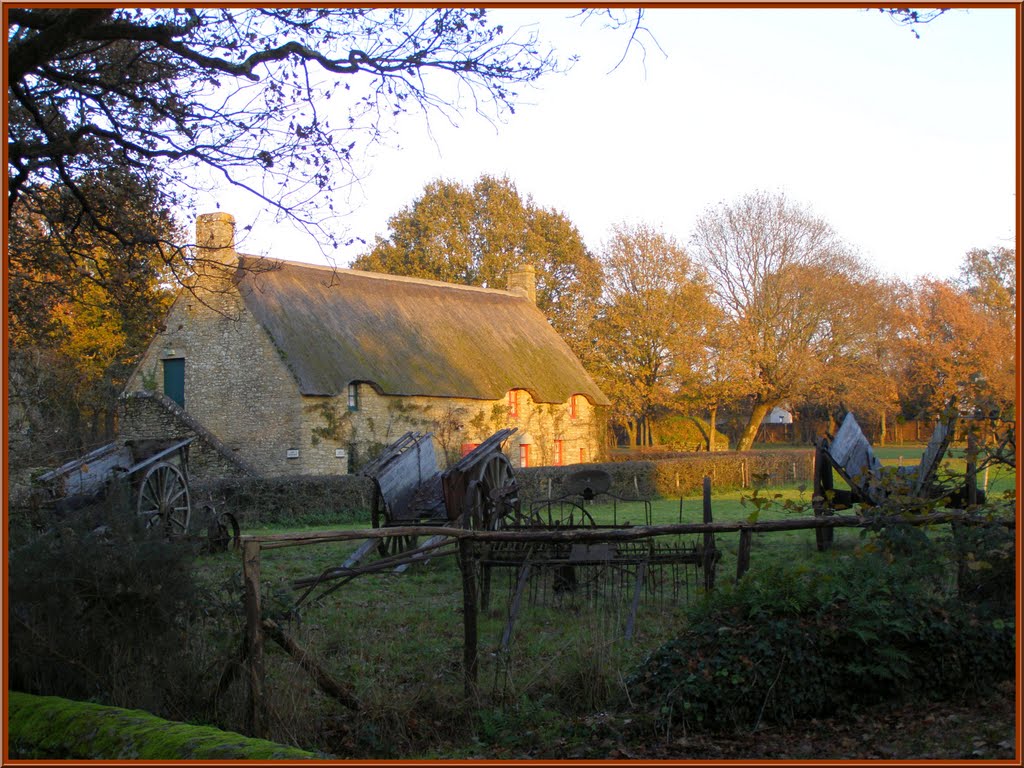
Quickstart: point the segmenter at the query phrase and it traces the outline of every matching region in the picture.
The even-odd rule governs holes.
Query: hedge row
[[[701,493],[704,476],[711,476],[714,491],[725,491],[757,486],[774,487],[796,482],[810,484],[813,471],[814,452],[811,448],[781,451],[675,453],[668,458],[655,460],[616,462],[578,466],[529,468],[517,472],[522,497],[531,502],[565,495],[565,480],[567,476],[582,469],[598,469],[608,472],[611,477],[611,492],[623,498],[677,498]]]
[[[258,478],[240,477],[209,481],[196,485],[193,490],[193,507],[199,507],[205,503],[212,503],[217,512],[231,512],[243,528],[260,525],[283,524],[324,524],[356,522],[369,524],[373,485],[371,479],[358,475],[331,475],[327,476],[285,476]]]
[[[794,482],[810,483],[813,464],[813,450],[687,453],[656,461],[640,461],[530,468],[515,471],[523,504],[565,496],[567,477],[582,469],[607,471],[611,477],[611,492],[622,498],[677,498],[701,493],[704,475],[712,476],[713,488],[717,492],[761,485],[772,487]],[[270,524],[329,524],[343,522],[370,523],[369,507],[372,496],[372,480],[358,475],[302,476],[263,478],[234,478],[197,484],[193,491],[195,508],[210,501],[218,512],[229,511],[237,517],[243,527]]]
[[[39,760],[207,760],[290,760],[321,759],[326,756],[263,740],[251,738],[207,726],[197,726],[165,720],[140,710],[130,710],[49,696],[37,696],[13,691],[8,693],[9,716],[8,733],[10,757],[14,759]]]

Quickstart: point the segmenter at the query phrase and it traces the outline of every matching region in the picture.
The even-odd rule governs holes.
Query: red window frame
[[[508,402],[509,416],[512,418],[519,418],[519,403],[518,390],[510,390],[508,394]]]
[[[554,466],[562,466],[564,463],[564,441],[559,439],[560,440],[555,440],[554,461]]]
[[[520,468],[527,468],[530,466],[529,461],[529,444],[521,444],[519,448]]]
[[[479,446],[479,443],[466,442],[461,445],[461,456],[465,456],[473,450]]]
[[[577,395],[571,395],[569,403],[569,415],[571,419],[577,419],[579,416],[579,411],[578,406]]]

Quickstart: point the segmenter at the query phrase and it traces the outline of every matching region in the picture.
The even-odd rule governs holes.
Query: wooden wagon
[[[132,491],[133,507],[148,528],[159,525],[172,535],[183,535],[188,532],[192,511],[188,472],[188,448],[194,437],[172,441],[141,441],[133,443],[114,443],[104,446],[39,477],[53,498],[53,506],[62,512],[89,505],[106,497],[118,482],[126,482]]]
[[[190,487],[188,463],[189,447],[195,437],[172,440],[145,440],[113,443],[103,446],[40,476],[37,481],[42,484],[50,498],[48,503],[57,513],[64,513],[89,506],[103,500],[116,490],[127,489],[132,508],[146,528],[159,529],[169,536],[180,537],[188,535],[193,524],[193,504]],[[232,538],[237,542],[239,535],[239,525],[230,513],[216,514],[211,505],[204,505],[210,520],[205,521],[211,544],[222,549]]]

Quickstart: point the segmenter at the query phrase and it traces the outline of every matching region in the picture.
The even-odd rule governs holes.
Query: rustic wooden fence
[[[880,519],[853,515],[837,515],[752,522],[710,522],[709,484],[705,484],[704,522],[610,528],[585,528],[554,530],[477,530],[431,526],[407,526],[357,530],[310,532],[241,537],[246,614],[246,651],[249,689],[248,724],[251,735],[260,736],[266,732],[266,713],[264,701],[264,639],[268,635],[301,663],[323,690],[351,709],[359,708],[349,686],[337,682],[304,650],[271,621],[262,617],[260,573],[262,551],[280,548],[389,537],[444,537],[456,543],[461,567],[463,600],[463,662],[465,695],[470,698],[477,698],[478,644],[477,614],[479,603],[477,571],[472,565],[478,556],[477,545],[498,542],[540,543],[569,542],[592,545],[688,534],[703,535],[705,556],[713,552],[715,535],[739,533],[736,579],[740,579],[749,569],[753,534],[779,531],[812,530],[903,524],[919,526],[950,524],[954,526],[992,524],[990,520],[954,511],[909,517],[897,515]],[[705,559],[705,589],[714,587],[714,557]],[[1014,519],[997,521],[1009,529],[1016,528]]]

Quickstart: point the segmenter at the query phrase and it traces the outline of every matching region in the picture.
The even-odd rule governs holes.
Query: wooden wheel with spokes
[[[164,532],[171,536],[183,536],[188,532],[191,510],[190,495],[187,481],[181,469],[172,463],[161,462],[156,464],[148,470],[139,487],[137,511],[147,528],[161,527]]]

